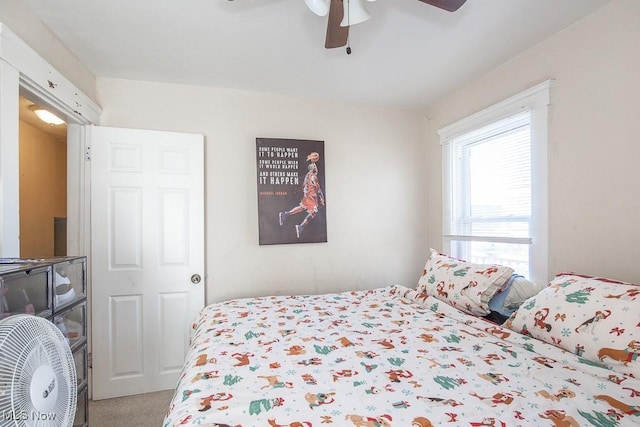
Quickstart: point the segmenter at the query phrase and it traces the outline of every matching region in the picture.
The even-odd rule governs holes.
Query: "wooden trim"
[[[19,257],[19,223],[18,118],[18,99],[20,91],[28,92],[30,99],[51,107],[62,114],[70,126],[99,124],[102,109],[7,27],[0,22],[0,173],[2,186],[0,190],[0,257]],[[75,182],[68,182],[68,210],[79,210],[76,215],[71,215],[68,221],[68,229],[71,246],[67,249],[82,256],[88,249],[87,244],[89,225],[86,213],[88,202],[88,177],[85,171],[83,129],[74,129],[71,133],[71,143],[68,147],[67,165]]]
[[[19,169],[18,137],[19,99],[18,73],[15,68],[0,59],[0,175],[3,179],[0,179],[0,257],[14,257],[19,256],[20,249],[19,238]]]
[[[468,116],[438,130],[439,135],[441,140],[441,144],[448,144],[451,138],[477,128],[484,124],[497,121],[500,119],[516,114],[518,110],[535,109],[548,106],[550,102],[550,97],[549,93],[552,84],[552,80],[547,80],[524,91]]]
[[[0,22],[0,60],[4,61],[20,72],[20,85],[29,92],[40,98],[46,103],[63,113],[67,122],[79,124],[98,124],[103,110],[86,95],[22,40],[5,25]]]

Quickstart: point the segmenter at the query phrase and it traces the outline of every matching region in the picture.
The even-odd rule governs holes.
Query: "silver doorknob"
[[[201,282],[201,276],[198,274],[193,274],[191,277],[191,281],[193,284],[197,284]]]

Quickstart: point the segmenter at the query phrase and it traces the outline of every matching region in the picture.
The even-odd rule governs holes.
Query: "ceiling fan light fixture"
[[[319,16],[326,16],[329,10],[329,0],[305,0],[307,7],[314,13]]]
[[[34,104],[29,107],[40,120],[52,126],[60,125],[66,123],[66,122],[53,113],[52,113],[44,108]]]
[[[346,27],[364,22],[370,19],[371,16],[366,9],[363,4],[362,0],[343,0],[344,15],[341,23],[340,24],[342,27]]]

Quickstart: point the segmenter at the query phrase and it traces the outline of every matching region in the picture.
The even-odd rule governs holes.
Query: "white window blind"
[[[483,128],[479,133],[466,134],[453,140],[450,146],[454,151],[454,176],[455,182],[452,188],[452,200],[456,202],[449,205],[450,229],[447,234],[452,235],[531,238],[528,225],[531,215],[531,158],[530,113],[526,112]]]
[[[450,242],[452,255],[479,263],[495,262],[510,266],[528,276],[528,246],[531,242],[531,112],[526,111],[456,137],[444,147],[449,153],[451,176],[451,184],[444,207],[445,227],[444,238]]]
[[[547,127],[550,81],[547,81],[440,130],[443,158],[443,250],[455,257],[478,263],[495,263],[511,266],[516,272],[538,282],[546,282],[548,262],[547,249],[548,242],[547,197]]]

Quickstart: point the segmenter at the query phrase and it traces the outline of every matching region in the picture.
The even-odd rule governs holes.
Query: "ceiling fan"
[[[362,0],[305,0],[306,4],[311,11],[320,16],[326,16],[328,13],[328,22],[325,43],[325,48],[329,49],[345,46],[348,42],[349,26],[369,20],[370,16],[364,7]],[[424,3],[431,5],[450,12],[458,10],[467,0],[418,0]],[[347,47],[347,53],[351,53],[349,47]]]

